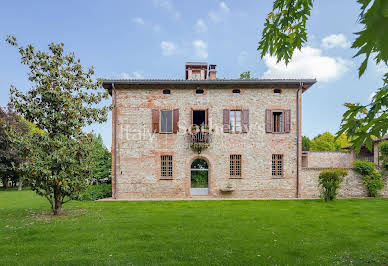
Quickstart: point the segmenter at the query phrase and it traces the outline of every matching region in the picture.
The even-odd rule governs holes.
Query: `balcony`
[[[206,128],[202,127],[202,128],[193,126],[191,133],[189,135],[190,147],[199,154],[200,154],[202,150],[210,146],[211,136],[208,128]]]

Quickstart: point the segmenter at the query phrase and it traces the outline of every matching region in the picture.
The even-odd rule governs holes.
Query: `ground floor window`
[[[283,173],[283,155],[281,154],[273,154],[272,157],[272,176],[275,177],[282,177]]]
[[[233,154],[235,155],[230,155],[230,177],[238,178],[241,177],[241,155],[237,155]]]
[[[161,178],[167,178],[165,179],[172,178],[173,174],[172,160],[172,156],[170,155],[162,155],[161,158]]]

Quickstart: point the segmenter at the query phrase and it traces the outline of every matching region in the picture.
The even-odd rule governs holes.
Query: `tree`
[[[22,174],[19,170],[20,165],[25,159],[26,152],[26,148],[16,141],[17,136],[27,134],[29,129],[28,125],[20,116],[14,109],[12,104],[9,103],[7,108],[0,107],[0,121],[1,125],[0,130],[0,175],[2,180],[3,188],[7,190],[9,181],[15,184],[19,181],[20,183],[20,175]]]
[[[111,172],[112,160],[111,153],[106,147],[103,143],[101,135],[99,135],[96,137],[94,136],[92,156],[92,158],[94,165],[92,173],[92,178],[96,180],[98,181],[96,182],[104,182],[105,178],[110,184],[111,180]]]
[[[302,136],[302,147],[303,151],[309,151],[310,149],[311,140],[306,136]]]
[[[329,132],[325,132],[321,134],[320,134],[311,141],[310,146],[310,150],[313,151],[341,151],[343,147],[344,147],[350,144],[345,134],[343,134],[337,138]]]
[[[278,62],[284,60],[287,65],[291,59],[294,51],[302,48],[303,44],[307,42],[307,37],[306,24],[311,12],[313,5],[313,0],[274,0],[273,9],[267,16],[258,49],[263,57],[267,54],[276,55]],[[371,150],[373,136],[380,138],[388,132],[388,72],[383,77],[383,86],[377,90],[375,95],[370,103],[365,105],[358,103],[346,103],[347,110],[343,116],[340,129],[336,136],[346,133],[350,137],[353,148],[359,151],[363,143]],[[366,56],[359,68],[360,78],[366,70],[369,58],[372,54],[376,63],[382,63],[388,66],[388,1],[384,0],[357,0],[361,7],[359,22],[364,28],[359,32],[355,33],[357,37],[351,47],[358,50],[354,57],[362,55]]]
[[[100,102],[108,97],[108,92],[101,90],[101,80],[93,81],[94,69],[90,68],[86,70],[80,65],[80,60],[75,58],[74,53],[64,54],[63,44],[49,43],[47,52],[38,50],[31,45],[24,47],[17,44],[15,36],[8,36],[6,40],[9,44],[18,48],[22,63],[29,68],[28,79],[33,85],[28,92],[24,93],[12,86],[10,90],[11,96],[10,98],[16,109],[25,119],[35,124],[39,129],[43,130],[44,134],[34,134],[33,138],[23,139],[29,151],[28,159],[23,165],[23,169],[28,173],[26,181],[36,193],[47,198],[55,215],[61,214],[63,204],[77,196],[85,187],[92,172],[91,155],[93,147],[93,137],[89,134],[85,134],[82,129],[87,125],[97,122],[104,122],[107,118],[108,106],[99,107]]]
[[[240,74],[240,79],[247,80],[251,79],[251,75],[250,71],[247,71]]]

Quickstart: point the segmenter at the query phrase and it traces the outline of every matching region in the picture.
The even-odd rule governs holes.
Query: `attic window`
[[[274,94],[281,94],[281,89],[274,89]]]
[[[164,89],[163,92],[163,94],[168,94],[166,95],[170,94],[170,90],[168,89]]]
[[[196,94],[203,94],[204,92],[204,90],[199,88],[196,89]]]
[[[233,94],[240,94],[240,89],[233,89],[232,93],[233,91]]]

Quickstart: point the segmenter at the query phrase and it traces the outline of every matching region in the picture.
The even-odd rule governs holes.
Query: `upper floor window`
[[[199,88],[196,89],[196,94],[204,94],[204,90]]]
[[[272,123],[273,132],[283,132],[283,112],[273,112],[272,114],[273,118],[272,116],[273,125]]]
[[[168,89],[164,89],[163,92],[163,94],[169,94],[172,92]]]
[[[274,89],[273,93],[274,91],[274,94],[281,94],[281,89]]]
[[[192,71],[192,79],[195,80],[200,80],[201,78],[201,72],[199,71]]]
[[[230,131],[233,132],[241,132],[241,123],[242,111],[240,110],[230,110]]]
[[[160,112],[161,116],[160,125],[161,123],[161,128],[160,132],[163,133],[172,133],[172,120],[173,122],[172,115],[172,110],[161,110]]]
[[[233,89],[232,93],[235,94],[240,94],[240,89]]]
[[[291,111],[289,110],[271,110],[267,109],[266,112],[265,118],[266,126],[266,132],[269,133],[286,133],[290,132],[291,124]]]

